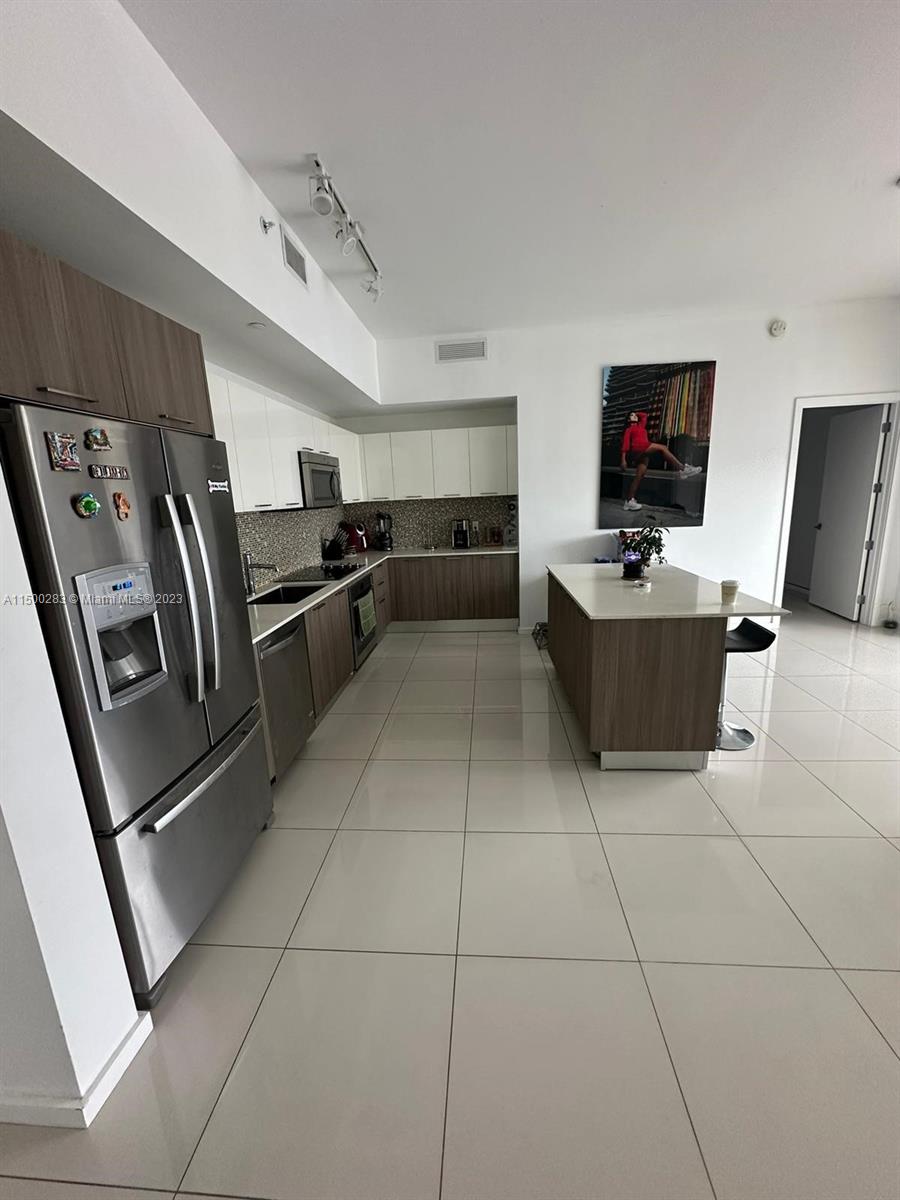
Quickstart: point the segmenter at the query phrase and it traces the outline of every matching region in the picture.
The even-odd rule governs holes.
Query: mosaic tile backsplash
[[[491,526],[505,527],[508,519],[508,502],[517,498],[512,497],[484,497],[348,504],[343,507],[314,510],[291,510],[235,514],[241,552],[251,551],[255,561],[275,564],[274,568],[255,572],[257,588],[293,570],[320,562],[322,535],[331,533],[340,520],[353,520],[374,528],[376,511],[388,511],[393,519],[392,533],[395,547],[449,546],[452,520],[458,519],[478,520],[483,543]]]
[[[489,526],[505,527],[508,520],[508,502],[517,496],[495,497],[469,497],[454,499],[434,499],[372,503],[345,504],[345,519],[359,521],[374,530],[376,511],[388,511],[393,519],[392,535],[395,547],[450,546],[453,519],[478,520],[482,543],[486,542]]]

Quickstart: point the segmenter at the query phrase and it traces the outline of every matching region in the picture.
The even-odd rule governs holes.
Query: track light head
[[[331,215],[335,207],[329,176],[321,174],[310,178],[311,207],[318,215],[325,216]]]
[[[348,257],[355,251],[358,245],[360,230],[358,224],[347,216],[338,223],[336,238],[341,241],[341,252],[343,256]]]

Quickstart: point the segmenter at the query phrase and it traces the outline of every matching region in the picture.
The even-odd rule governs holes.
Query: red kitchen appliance
[[[362,553],[366,551],[368,544],[368,537],[365,525],[358,523],[344,521],[340,523],[340,527],[347,535],[347,545],[344,553]]]

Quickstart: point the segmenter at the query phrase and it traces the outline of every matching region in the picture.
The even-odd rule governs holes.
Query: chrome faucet
[[[276,564],[256,563],[252,561],[252,552],[248,551],[242,554],[242,558],[244,578],[247,597],[252,597],[256,592],[255,582],[253,573],[255,569],[277,569]]]

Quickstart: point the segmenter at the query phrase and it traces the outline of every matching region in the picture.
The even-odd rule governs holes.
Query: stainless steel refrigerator
[[[94,834],[133,988],[140,1004],[153,1005],[168,967],[204,919],[270,815],[272,804],[225,446],[206,437],[113,420],[92,421],[87,413],[10,403],[1,409],[4,455],[35,592],[45,596],[39,608]]]

